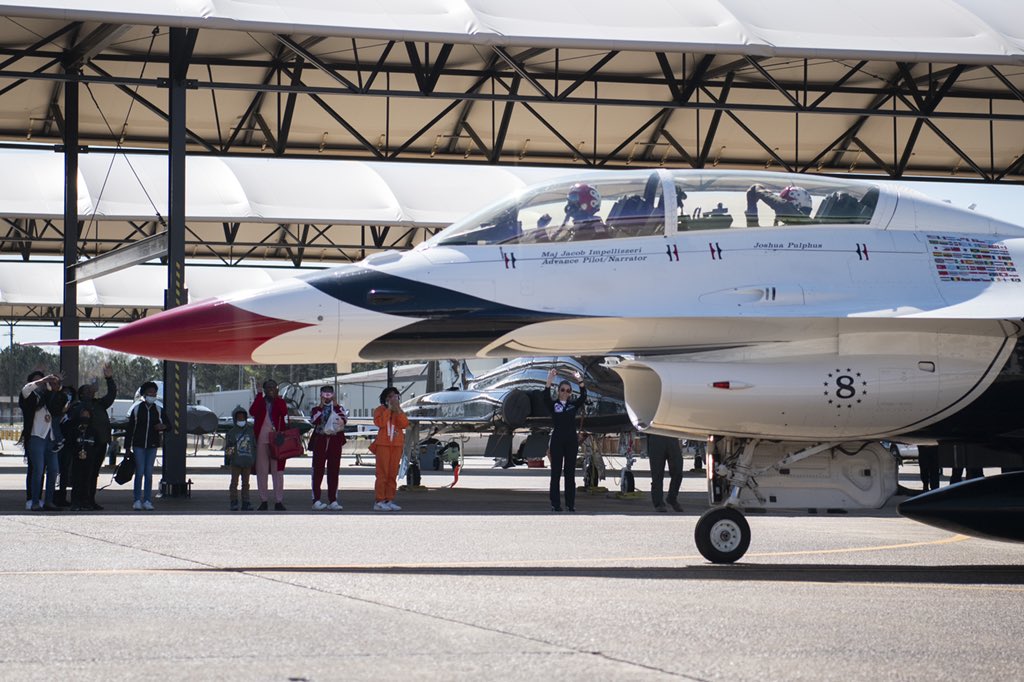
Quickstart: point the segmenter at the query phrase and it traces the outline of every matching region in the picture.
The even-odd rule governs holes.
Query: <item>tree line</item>
[[[191,366],[197,393],[250,388],[254,381],[258,387],[268,377],[280,383],[295,383],[333,376],[336,370],[335,364],[320,364],[300,365],[231,365],[195,364]],[[131,398],[138,387],[145,381],[160,380],[163,375],[162,363],[148,358],[86,347],[81,349],[79,364],[79,385],[90,383],[98,385],[99,395],[103,394],[102,365],[111,362],[120,398]],[[0,350],[0,384],[3,388],[0,394],[7,396],[16,396],[30,371],[38,370],[49,373],[59,370],[59,356],[38,346],[15,344]],[[357,363],[352,367],[355,372],[383,367],[386,363]]]

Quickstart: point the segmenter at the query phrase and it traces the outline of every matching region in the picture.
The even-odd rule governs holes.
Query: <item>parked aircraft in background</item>
[[[617,433],[634,430],[625,409],[622,384],[617,374],[600,364],[604,358],[598,357],[534,357],[514,359],[478,377],[471,377],[464,365],[460,371],[464,387],[423,394],[405,401],[403,407],[411,422],[417,424],[421,434],[427,426],[436,434],[478,432],[490,433],[486,455],[510,465],[544,457],[550,427],[550,418],[540,396],[545,389],[548,371],[554,367],[560,378],[570,381],[575,392],[579,390],[577,376],[584,376],[588,394],[587,408],[580,429],[591,433]],[[527,429],[532,433],[513,455],[512,433],[518,429]]]
[[[685,437],[717,434],[707,455],[713,507],[696,524],[697,548],[712,562],[734,562],[747,550],[751,533],[741,507],[880,506],[895,489],[895,472],[880,439],[958,447],[976,467],[991,455],[1018,463],[1024,424],[1024,363],[1022,359],[1024,228],[934,201],[907,189],[834,178],[761,172],[657,170],[599,174],[580,172],[573,179],[529,188],[452,226],[411,251],[376,254],[359,263],[277,282],[269,287],[176,308],[113,331],[90,343],[114,350],[186,362],[271,363],[478,357],[629,354],[635,358],[617,365],[629,415],[639,430]],[[997,504],[990,518],[1011,513]]]
[[[205,405],[189,404],[186,410],[186,421],[184,432],[195,435],[203,435],[217,432],[219,427],[219,419],[217,414]],[[131,401],[125,400],[115,401],[112,417],[112,427],[115,431],[122,431],[127,425],[130,412],[142,399],[140,391],[137,388]],[[163,408],[163,381],[157,380],[157,405]],[[123,405],[119,410],[118,405]]]

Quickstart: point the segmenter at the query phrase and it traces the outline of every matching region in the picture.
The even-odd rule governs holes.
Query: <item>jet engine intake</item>
[[[691,360],[629,360],[612,367],[622,378],[629,417],[638,429],[683,434],[716,434],[784,440],[870,440],[921,428],[963,408],[988,388],[1001,366],[1001,346],[987,353],[943,352],[943,343],[932,343],[937,353],[794,356],[764,361],[706,362]]]

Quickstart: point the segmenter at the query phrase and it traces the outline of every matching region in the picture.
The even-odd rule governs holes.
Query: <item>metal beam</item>
[[[698,167],[705,168],[709,156],[712,145],[715,139],[722,114],[722,109],[717,109],[712,115],[712,120],[705,134],[703,147],[700,151],[698,159]],[[725,84],[720,92],[720,100],[723,102],[727,101],[735,73],[731,73],[727,76]]]
[[[60,37],[67,33],[76,31],[82,26],[81,22],[71,22],[50,34],[42,38],[28,47],[14,52],[9,58],[0,63],[0,72],[26,56],[33,56],[39,48],[47,44],[54,42]]]
[[[280,122],[279,129],[278,140],[275,146],[275,150],[278,155],[282,155],[286,150],[292,124],[297,95],[296,93],[289,93],[287,97],[284,115]],[[301,82],[301,74],[304,64],[303,60],[300,56],[296,61],[292,75],[293,85]]]
[[[522,66],[503,48],[499,46],[491,46],[495,53],[520,77],[528,82],[536,91],[549,100],[553,100],[554,98],[550,91],[546,88]]]
[[[94,257],[88,260],[75,264],[68,273],[70,279],[78,283],[106,275],[157,258],[166,256],[168,243],[167,232],[163,232],[159,234],[135,241],[128,245]]]
[[[490,162],[497,163],[500,159],[504,146],[514,106],[514,101],[508,101],[505,106],[490,155]],[[512,80],[509,92],[514,96],[518,91],[522,78],[517,74]]]
[[[467,126],[467,122],[475,102],[474,100],[467,100],[462,103],[457,119],[450,132],[448,148],[448,153],[453,154],[457,152],[457,146],[463,127],[466,127],[468,132],[477,144],[485,156],[489,156],[489,152],[487,148],[477,136],[475,132]],[[499,57],[496,53],[489,56],[484,68],[484,72],[490,72],[494,67]],[[478,91],[486,81],[483,79],[479,79],[472,90],[472,92]]]
[[[430,95],[433,91],[453,48],[452,44],[444,43],[433,66],[426,61],[429,56],[429,42],[425,46],[426,54],[425,62],[421,62],[415,43],[406,41],[405,44],[415,79],[420,90],[425,95]]]
[[[332,80],[342,85],[352,93],[356,93],[360,92],[360,88],[354,83],[340,74],[320,58],[310,52],[305,45],[301,45],[295,41],[290,36],[282,35],[274,35],[280,42],[285,45],[301,58],[307,61],[327,76]]]
[[[67,53],[66,68],[71,71],[77,71],[134,27],[130,25],[101,24],[80,41]]]
[[[172,28],[170,30],[170,58],[168,79],[169,109],[168,228],[166,310],[181,306],[189,302],[185,282],[186,134],[187,71],[197,36],[196,29]],[[186,481],[186,440],[185,436],[188,366],[185,362],[164,362],[164,407],[171,422],[171,430],[164,434],[163,479],[160,484],[163,496],[183,496],[189,493]]]
[[[78,187],[79,121],[79,84],[70,81],[65,84],[65,98],[64,183],[63,292],[60,340],[78,340],[79,326],[76,314],[77,304],[77,285],[73,278],[68,276],[77,262],[78,252]],[[66,383],[77,388],[79,371],[79,348],[75,346],[61,346],[60,351],[60,363]]]

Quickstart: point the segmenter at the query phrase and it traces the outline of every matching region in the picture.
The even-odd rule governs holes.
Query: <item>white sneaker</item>
[[[154,505],[150,501],[147,501],[143,502],[142,508],[147,511],[154,511],[155,509]]]
[[[333,511],[339,511],[343,510],[343,506],[339,502],[335,501],[327,505],[327,509]]]
[[[312,506],[312,511],[321,511],[327,508],[329,506],[317,499]]]
[[[389,511],[400,511],[403,509],[398,505],[393,502],[389,501],[384,503]]]
[[[132,509],[136,511],[141,511],[142,509],[142,505],[141,501],[135,500],[132,506]]]
[[[373,505],[372,510],[375,511],[390,511],[390,508],[387,503],[382,501],[383,502],[377,502]]]

